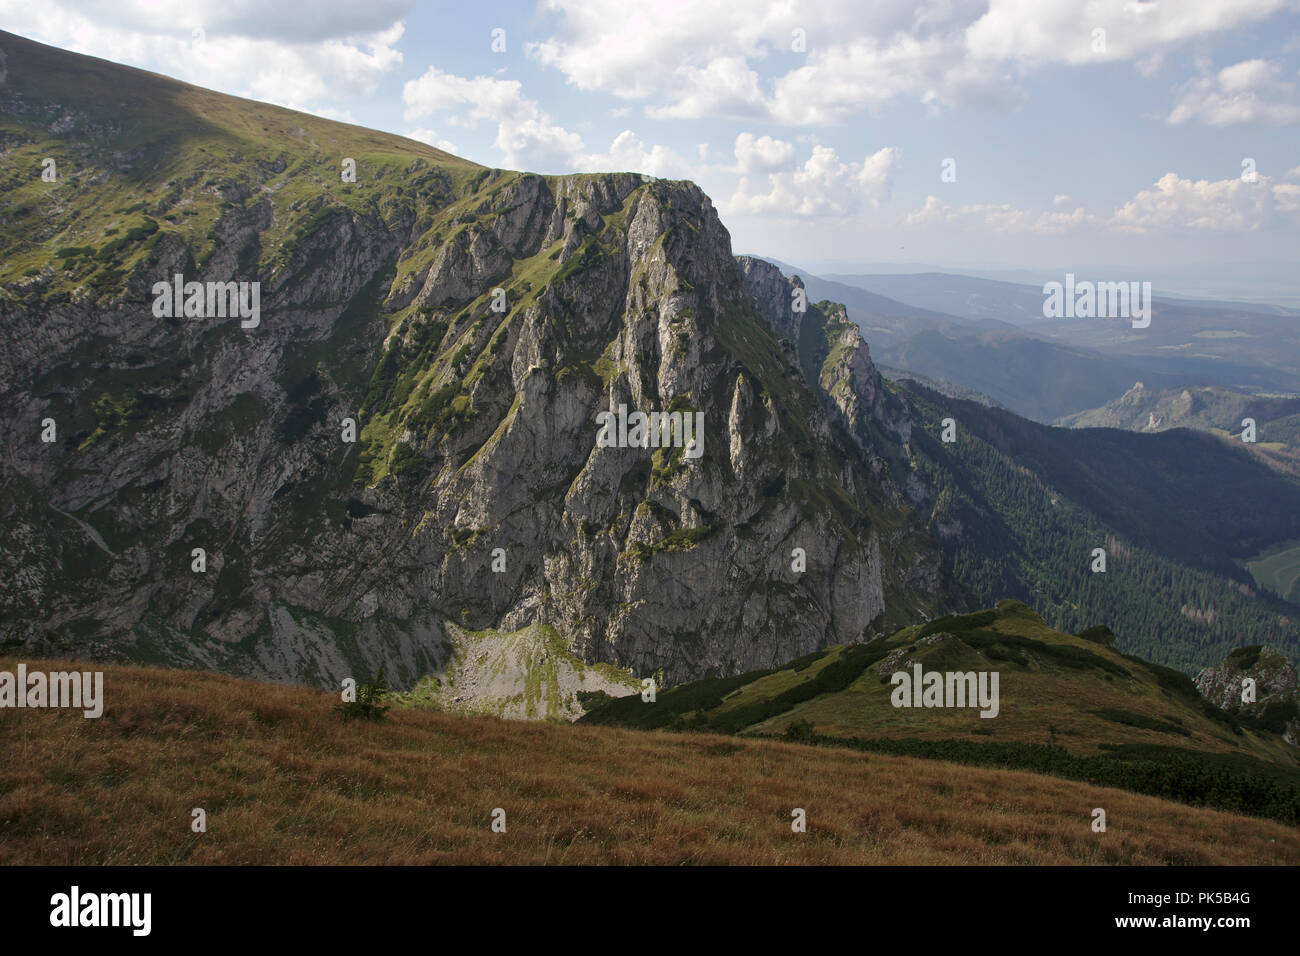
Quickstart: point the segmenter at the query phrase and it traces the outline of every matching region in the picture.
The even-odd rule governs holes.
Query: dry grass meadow
[[[467,717],[394,708],[383,723],[345,722],[331,709],[337,698],[315,690],[255,683],[210,674],[105,666],[104,715],[93,721],[67,710],[0,710],[0,864],[1300,864],[1300,831],[1273,823],[1044,776],[778,742]],[[1093,833],[1090,823],[1095,806],[1107,810],[1108,832]],[[791,832],[791,810],[807,810],[807,833]],[[191,810],[206,809],[207,833],[191,832]],[[77,669],[79,665],[44,660],[27,666],[43,670]],[[506,810],[506,833],[490,829],[494,807]],[[0,659],[0,669],[14,671],[17,661]]]

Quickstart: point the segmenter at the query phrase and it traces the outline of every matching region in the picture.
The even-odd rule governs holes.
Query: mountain
[[[906,273],[854,274],[828,273],[822,278],[865,290],[913,306],[945,313],[968,320],[992,319],[1029,327],[1043,321],[1043,282],[1025,283],[999,280],[973,275],[927,271]],[[1224,299],[1210,299],[1164,293],[1155,295],[1153,300],[1169,305],[1191,308],[1227,310],[1277,316],[1296,316],[1296,310],[1279,305]],[[1048,276],[1045,281],[1063,281],[1061,276]]]
[[[996,407],[1005,407],[989,396],[969,388],[954,384],[946,380],[936,380],[912,371],[880,365],[881,375],[893,382],[915,382],[931,390],[949,397],[958,398]]]
[[[856,641],[955,599],[932,539],[911,521],[901,473],[885,468],[911,430],[903,404],[887,394],[855,327],[810,310],[799,348],[818,374],[809,380],[756,307],[711,202],[695,185],[626,174],[545,177],[480,167],[411,141],[216,93],[1,34],[7,65],[0,130],[6,156],[0,284],[0,417],[5,421],[0,626],[29,649],[204,667],[261,677],[329,684],[383,667],[396,686],[409,687],[465,657],[475,634],[513,635],[539,649],[554,628],[575,656],[674,681],[771,665],[836,641]],[[676,432],[672,447],[605,447],[599,415],[624,409],[702,417],[703,431],[692,451]],[[258,314],[202,318],[160,304],[178,275],[190,282],[260,285]],[[55,159],[56,181],[42,181],[42,157]]]
[[[802,268],[769,257],[752,256],[744,258],[760,259],[775,266],[786,276],[798,276],[813,301],[829,300],[845,305],[877,349],[891,346],[895,336],[907,336],[922,330],[964,328],[971,327],[972,323],[960,317],[938,310],[931,310],[881,295],[858,286],[819,277]]]
[[[1095,624],[1106,624],[1118,635],[1120,649],[1190,672],[1216,662],[1242,644],[1262,643],[1300,657],[1299,609],[1257,587],[1244,563],[1269,547],[1300,538],[1297,481],[1273,469],[1240,446],[1203,433],[1181,430],[1148,435],[1109,429],[1063,429],[1034,424],[1000,409],[944,396],[915,383],[901,383],[918,420],[936,423],[914,431],[910,448],[918,475],[933,495],[922,504],[954,576],[977,595],[1000,595],[1026,601],[1059,630],[1074,632]],[[941,441],[940,420],[952,419],[954,442]],[[1095,570],[1097,548],[1105,552],[1105,570]]]
[[[1029,327],[1043,319],[1043,294],[1041,285],[1037,286],[941,272],[927,272],[914,274],[826,275],[826,279],[861,289],[914,306],[948,314],[970,321],[987,319]]]
[[[921,331],[876,352],[881,363],[987,395],[1015,413],[1045,424],[1113,399],[1144,374],[1160,385],[1174,387],[1183,381],[1178,375],[1160,373],[1088,350],[1046,341],[1011,328],[983,330],[935,329]]]
[[[0,463],[0,628],[12,652],[156,663],[323,686],[383,670],[394,689],[442,707],[533,717],[573,718],[593,697],[627,695],[650,675],[662,686],[773,667],[832,646],[861,644],[917,622],[1015,597],[1063,631],[1106,623],[1122,649],[1192,672],[1251,642],[1291,654],[1300,643],[1294,606],[1254,589],[1242,562],[1300,536],[1300,485],[1210,436],[1045,428],[1008,412],[881,377],[855,310],[759,258],[737,256],[709,198],[692,184],[623,173],[546,176],[480,167],[405,139],[210,92],[1,34],[0,147],[11,160],[0,191],[0,415],[6,439]],[[955,329],[962,322],[873,299],[873,322]],[[669,424],[656,448],[634,416],[653,413]],[[1087,570],[1094,547],[1110,552],[1105,576]]]

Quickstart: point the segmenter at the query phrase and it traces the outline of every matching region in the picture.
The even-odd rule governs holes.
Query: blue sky
[[[1300,236],[1300,5],[1294,0],[832,0],[776,3],[554,0],[545,3],[451,4],[385,0],[262,4],[240,0],[0,0],[0,23],[24,36],[239,94],[426,140],[484,164],[557,173],[619,168],[696,181],[713,197],[737,249],[827,270],[903,262],[986,269],[1025,267],[1049,274],[1124,267],[1137,278],[1165,279],[1167,291],[1250,293],[1253,285],[1292,282]],[[941,179],[944,159],[955,160],[955,182]],[[1242,181],[1245,159],[1254,160],[1255,181]]]

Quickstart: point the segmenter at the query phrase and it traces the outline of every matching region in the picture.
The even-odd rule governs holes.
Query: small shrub
[[[345,721],[359,719],[378,721],[384,720],[390,707],[381,703],[389,690],[382,667],[375,678],[371,682],[357,686],[357,700],[338,703],[334,709],[341,714]]]
[[[789,724],[784,733],[786,739],[799,742],[810,741],[814,738],[814,731],[815,725],[811,720],[801,719],[796,719]]]

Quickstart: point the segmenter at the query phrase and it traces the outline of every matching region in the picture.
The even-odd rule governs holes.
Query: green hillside
[[[992,609],[906,627],[867,644],[835,646],[777,668],[724,679],[697,681],[659,691],[652,703],[637,695],[604,702],[581,719],[590,724],[758,735],[853,745],[866,749],[1033,770],[1300,821],[1300,753],[1277,735],[1249,728],[1205,700],[1185,674],[1115,651],[1107,628],[1094,628],[1078,636],[1055,631],[1023,603],[1007,600]],[[918,663],[924,672],[996,672],[999,678],[996,716],[983,717],[978,707],[897,707],[893,703],[895,672],[913,674]]]

